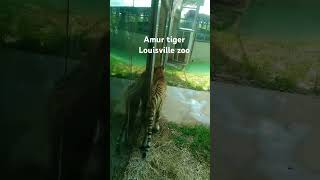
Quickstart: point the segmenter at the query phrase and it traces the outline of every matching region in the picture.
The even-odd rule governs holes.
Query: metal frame
[[[159,19],[159,15],[158,17],[159,11],[159,6],[161,2],[158,2],[162,0],[152,0],[151,6],[152,10],[152,18],[150,36],[148,37],[156,37],[157,35],[157,30]],[[146,65],[147,79],[147,96],[149,101],[149,96],[151,92],[151,87],[153,79],[154,66],[155,62],[155,54],[148,54],[147,59]],[[152,48],[153,47],[155,43],[149,43],[148,46],[148,48]]]
[[[172,63],[168,63],[168,65],[172,66],[179,69],[179,65],[181,65],[183,70],[185,67],[189,62],[191,58],[193,50],[192,50],[193,48],[196,35],[196,25],[197,25],[196,21],[199,13],[200,7],[202,4],[203,6],[203,2],[200,2],[196,4],[196,7],[191,7],[187,5],[188,6],[182,6],[181,8],[180,15],[183,9],[192,9],[196,11],[195,16],[192,23],[192,27],[191,29],[178,27],[180,28],[176,29],[171,29],[171,33],[172,35],[173,31],[182,31],[183,37],[184,37],[185,32],[190,32],[188,43],[188,49],[190,49],[190,53],[186,55],[183,63],[182,64],[179,60],[179,53],[175,59],[175,55],[173,58]],[[166,63],[168,60],[168,58],[166,58]],[[181,17],[179,20],[182,19]]]

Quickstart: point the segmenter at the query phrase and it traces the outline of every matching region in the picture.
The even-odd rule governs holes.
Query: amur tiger
[[[143,72],[140,77],[135,83],[128,87],[127,91],[126,104],[126,112],[127,116],[125,120],[119,137],[117,141],[117,147],[119,151],[120,142],[125,134],[125,138],[127,142],[128,137],[133,138],[138,138],[128,135],[135,131],[134,127],[136,119],[140,104],[141,104],[142,108],[141,109],[146,111],[141,113],[143,118],[142,122],[142,126],[145,126],[144,131],[145,129],[144,139],[141,148],[143,158],[145,158],[148,151],[149,151],[150,147],[151,138],[152,134],[158,132],[160,129],[159,120],[163,102],[166,96],[166,84],[164,76],[164,72],[163,67],[158,66],[154,70],[154,74],[151,89],[149,101],[146,101],[147,97],[145,92],[147,83],[146,82],[146,72]],[[132,142],[132,140],[129,140],[129,146]]]

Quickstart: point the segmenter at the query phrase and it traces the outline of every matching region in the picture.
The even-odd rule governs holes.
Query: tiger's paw
[[[145,146],[141,146],[140,148],[143,160],[144,159],[145,159],[150,148],[150,146],[148,145],[143,145]]]
[[[147,153],[148,152],[142,152],[142,158],[145,159],[146,159]]]

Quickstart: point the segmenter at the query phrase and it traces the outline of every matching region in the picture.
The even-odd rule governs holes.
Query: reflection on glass
[[[48,140],[48,118],[47,113],[48,97],[55,81],[60,78],[63,71],[64,62],[62,57],[64,56],[65,32],[65,21],[66,17],[64,0],[52,0],[48,1],[32,0],[0,0],[0,80],[1,84],[0,103],[0,116],[1,121],[0,132],[0,140],[2,143],[0,156],[1,162],[1,179],[7,179],[4,177],[11,177],[8,179],[50,179],[48,175],[50,163],[49,158],[50,148]]]
[[[136,7],[151,7],[151,0],[111,0],[110,5],[112,7],[118,7],[116,6],[121,7],[127,6]]]
[[[59,0],[46,2],[22,2],[18,0],[14,0],[10,1],[0,1],[0,43],[2,46],[24,50],[49,54],[62,55],[64,48],[63,44],[65,41],[65,22],[66,18],[65,5],[65,1]]]
[[[88,1],[78,1],[70,2],[70,14],[69,25],[70,45],[69,43],[70,51],[70,55],[72,59],[78,59],[83,57],[87,55],[91,48],[95,46],[99,40],[107,30],[106,31],[108,21],[107,16],[107,2],[99,0],[92,0]]]
[[[122,76],[128,73],[132,75],[132,78],[143,71],[145,67],[147,56],[146,54],[139,54],[138,47],[147,48],[147,43],[144,43],[144,38],[150,34],[151,26],[151,8],[143,7],[111,7],[110,16],[110,35],[111,33],[110,42],[111,51],[110,57],[111,65],[111,75],[118,76]],[[115,68],[120,66],[123,68]],[[121,71],[128,71],[126,72],[119,72]]]
[[[145,36],[149,36],[151,28],[151,1],[141,1],[133,0],[129,1],[125,0],[119,1],[112,0],[110,10],[110,66],[111,108],[111,133],[112,131],[110,151],[112,159],[111,160],[110,179],[117,178],[119,177],[119,169],[122,169],[123,164],[119,164],[118,162],[124,162],[128,161],[126,153],[117,154],[115,150],[116,146],[116,142],[122,127],[121,124],[127,120],[125,104],[128,93],[132,93],[132,90],[128,92],[127,91],[128,86],[135,84],[133,80],[137,80],[146,68],[147,54],[139,54],[139,47],[147,48],[148,43],[144,43]]]

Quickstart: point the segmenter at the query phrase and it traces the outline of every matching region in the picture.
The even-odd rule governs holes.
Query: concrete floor
[[[214,165],[215,169],[214,177],[218,180],[304,180],[316,180],[320,179],[320,154],[320,144],[318,138],[320,138],[320,113],[319,109],[320,105],[320,98],[308,96],[284,93],[253,88],[214,82],[214,96],[211,97],[213,102],[211,112],[213,114],[212,125],[214,129],[213,134],[215,137]]]
[[[170,121],[182,123],[189,122],[199,122],[210,126],[210,91],[197,91],[188,89],[173,87],[169,86],[167,90],[167,95],[166,100],[163,106],[162,112],[165,117]]]
[[[165,101],[163,105],[162,114],[164,117],[170,121],[181,123],[188,123],[199,122],[208,125],[210,124],[210,91],[198,91],[187,89],[168,86],[167,89],[167,96]],[[125,113],[124,102],[125,91],[130,82],[129,80],[116,78],[111,78],[110,84],[111,90],[111,99],[113,106],[113,112]]]

